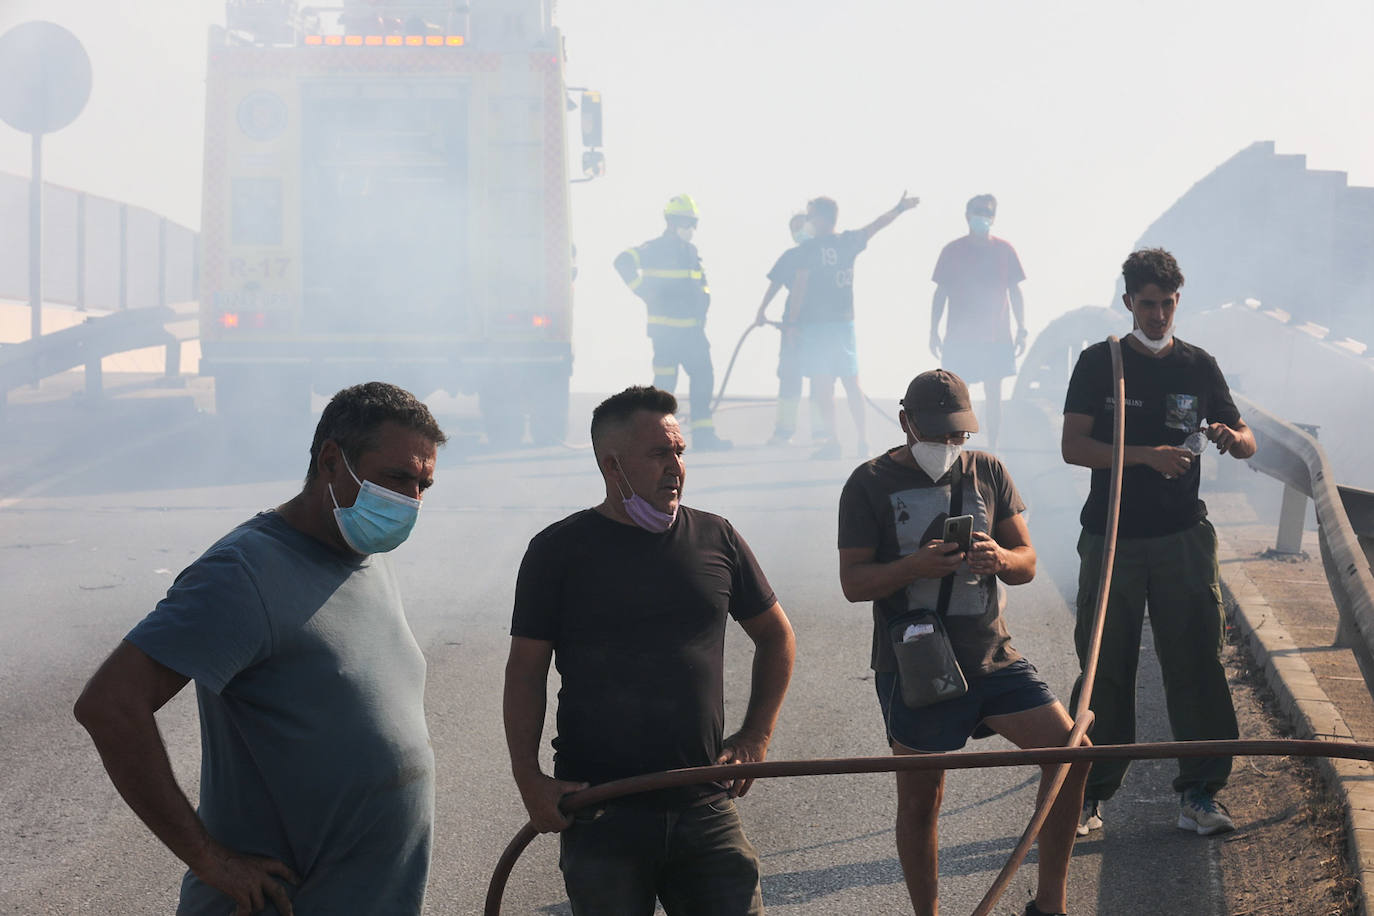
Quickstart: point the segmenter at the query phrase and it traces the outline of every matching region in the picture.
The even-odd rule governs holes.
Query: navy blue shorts
[[[987,737],[994,733],[985,723],[986,718],[1024,712],[1055,702],[1055,697],[1029,661],[1023,658],[1002,669],[987,675],[968,678],[968,691],[964,696],[916,709],[910,708],[902,701],[897,672],[875,672],[875,683],[884,718],[888,739],[913,750],[934,753],[955,751],[964,747],[968,739]]]

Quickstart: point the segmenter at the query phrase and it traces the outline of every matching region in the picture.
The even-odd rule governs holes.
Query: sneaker
[[[1067,913],[1048,913],[1039,909],[1033,900],[1028,902],[1024,911],[1024,916],[1067,916]]]
[[[839,459],[843,457],[841,446],[839,440],[833,438],[823,442],[819,448],[810,456],[814,459],[819,460]]]
[[[723,439],[717,436],[714,431],[709,428],[694,430],[692,436],[692,447],[697,450],[704,451],[723,451],[731,449],[734,444],[729,440]]]
[[[1092,831],[1103,828],[1102,807],[1102,801],[1087,799],[1083,805],[1079,822],[1076,832],[1078,836],[1086,836]]]
[[[1199,835],[1206,836],[1233,831],[1235,826],[1233,821],[1224,805],[1216,801],[1212,795],[1201,789],[1189,789],[1180,796],[1180,812],[1177,824],[1179,829],[1193,831]]]

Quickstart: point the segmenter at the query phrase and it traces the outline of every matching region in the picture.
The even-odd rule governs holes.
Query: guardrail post
[[[128,308],[128,240],[127,236],[128,224],[128,204],[120,204],[119,209],[118,234],[119,238],[118,293],[118,308],[122,310]]]
[[[1285,482],[1281,505],[1275,549],[1275,553],[1295,555],[1302,553],[1302,544],[1308,499],[1307,495]],[[1294,423],[1293,425],[1317,439],[1319,427],[1315,425]]]
[[[101,398],[103,391],[103,369],[101,357],[96,356],[86,362],[85,369],[85,393],[88,401],[93,402]]]
[[[75,270],[76,274],[76,307],[78,311],[86,311],[86,211],[87,197],[86,193],[82,192],[77,194]]]
[[[158,271],[157,294],[157,306],[162,307],[167,305],[167,285],[166,281],[167,267],[167,238],[168,220],[163,216],[158,223],[157,250],[157,267]]]
[[[1282,498],[1275,551],[1282,554],[1300,554],[1302,550],[1303,531],[1307,507],[1307,496],[1290,485],[1285,484]]]
[[[167,344],[165,350],[165,376],[169,379],[178,378],[181,372],[181,359],[182,343],[179,339],[173,338]]]

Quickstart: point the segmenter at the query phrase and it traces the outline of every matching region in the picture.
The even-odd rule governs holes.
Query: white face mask
[[[1132,336],[1153,353],[1157,353],[1169,346],[1173,339],[1174,333],[1174,329],[1172,324],[1160,340],[1154,340],[1148,337],[1142,329],[1136,327],[1132,332]]]
[[[694,229],[690,227],[677,227],[675,231],[678,236],[682,241],[690,243],[694,234]]]
[[[934,481],[938,481],[952,466],[959,456],[963,448],[962,444],[950,444],[942,442],[918,441],[911,443],[909,449],[918,466]]]

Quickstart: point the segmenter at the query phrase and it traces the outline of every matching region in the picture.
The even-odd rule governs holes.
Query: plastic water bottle
[[[1185,439],[1181,447],[1187,450],[1195,457],[1200,457],[1205,451],[1208,441],[1206,434],[1206,426],[1196,430],[1189,434]],[[1176,475],[1168,474],[1164,474],[1165,479],[1174,479]]]

